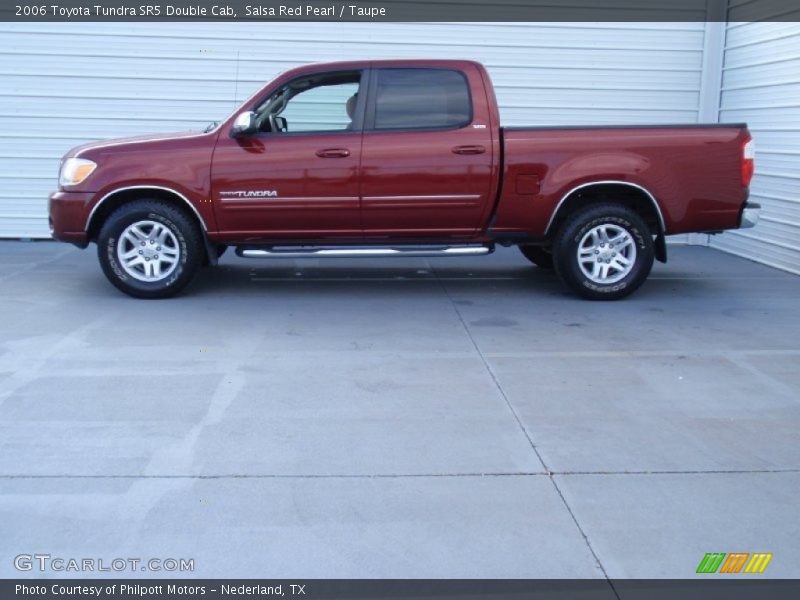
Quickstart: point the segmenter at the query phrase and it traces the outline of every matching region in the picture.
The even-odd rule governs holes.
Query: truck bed
[[[742,146],[749,138],[746,124],[716,124],[546,127],[507,127],[501,129],[503,153],[503,185],[492,226],[492,234],[511,236],[518,234],[546,235],[554,214],[562,201],[582,185],[603,183],[635,186],[648,194],[656,203],[666,235],[737,227],[741,209],[747,197],[747,189],[740,180]]]
[[[746,123],[710,123],[706,124],[633,124],[611,125],[571,125],[563,126],[559,125],[551,126],[505,126],[501,128],[503,132],[526,131],[570,130],[579,130],[586,129],[590,130],[607,129],[684,129],[729,128],[747,128]]]

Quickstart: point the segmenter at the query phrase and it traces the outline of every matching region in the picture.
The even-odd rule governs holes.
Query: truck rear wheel
[[[522,254],[531,262],[540,268],[549,270],[554,268],[554,262],[551,249],[540,246],[530,246],[520,245],[519,248]]]
[[[138,200],[123,205],[111,214],[102,227],[97,240],[99,261],[106,276],[115,287],[132,296],[139,298],[164,298],[173,296],[182,290],[194,277],[204,257],[201,236],[195,223],[180,210],[164,202],[156,200]]]
[[[585,298],[596,300],[614,300],[628,296],[641,286],[649,274],[654,260],[654,246],[652,236],[647,225],[637,213],[624,206],[612,204],[596,204],[578,211],[568,218],[557,234],[554,246],[554,265],[559,278],[574,291]]]

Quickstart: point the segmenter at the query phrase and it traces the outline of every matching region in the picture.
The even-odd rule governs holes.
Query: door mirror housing
[[[256,114],[251,111],[240,113],[235,120],[230,133],[231,137],[236,137],[256,133],[257,129],[256,118]]]

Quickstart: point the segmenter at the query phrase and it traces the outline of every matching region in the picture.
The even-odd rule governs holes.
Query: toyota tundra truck
[[[313,257],[466,256],[489,254],[498,245],[517,245],[524,256],[540,268],[552,269],[569,289],[588,299],[619,299],[632,293],[646,280],[654,260],[667,261],[667,235],[753,227],[761,207],[746,200],[754,167],[752,139],[745,124],[584,127],[501,127],[497,102],[488,71],[478,62],[459,60],[373,60],[309,65],[287,71],[260,89],[227,119],[200,132],[155,135],[86,144],[70,150],[61,161],[58,191],[49,198],[52,237],[84,248],[94,241],[102,269],[113,285],[136,298],[170,297],[185,288],[203,265],[214,265],[226,247],[235,247],[237,255],[256,259]]]

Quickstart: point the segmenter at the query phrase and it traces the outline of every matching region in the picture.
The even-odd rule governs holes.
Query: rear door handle
[[[323,158],[342,158],[350,156],[350,151],[345,148],[328,148],[326,149],[321,149],[316,151],[316,156]]]
[[[464,145],[462,146],[457,146],[452,148],[451,151],[456,154],[465,155],[473,155],[485,153],[486,149],[483,145]]]

